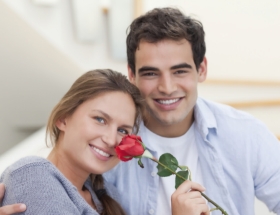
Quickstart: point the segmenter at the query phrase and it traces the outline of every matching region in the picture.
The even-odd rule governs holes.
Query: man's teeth
[[[94,150],[101,155],[106,157],[110,157],[111,156],[107,153],[95,147],[93,147]]]
[[[159,103],[164,104],[168,104],[166,105],[172,104],[180,100],[179,99],[178,97],[177,99],[163,100],[158,100]]]

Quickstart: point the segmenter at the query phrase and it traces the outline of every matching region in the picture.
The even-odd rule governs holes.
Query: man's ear
[[[202,82],[206,80],[207,74],[207,60],[205,56],[203,59],[203,60],[200,65],[198,69],[198,73],[199,77],[198,78],[198,82]]]
[[[135,84],[135,75],[129,65],[127,65],[128,72],[128,76],[129,80],[132,84]]]
[[[65,131],[66,126],[66,122],[65,118],[63,118],[58,120],[57,120],[56,124],[57,128],[61,131]]]

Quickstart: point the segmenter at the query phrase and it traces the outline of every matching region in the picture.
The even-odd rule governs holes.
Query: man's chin
[[[174,118],[170,118],[163,116],[159,116],[157,117],[156,118],[156,124],[158,124],[160,126],[171,126],[175,125],[183,120],[179,120]]]
[[[170,126],[175,125],[183,121],[185,119],[182,117],[174,116],[174,111],[173,113],[169,112],[170,113],[164,112],[162,112],[156,109],[157,110],[154,110],[148,109],[148,111],[144,121],[145,121],[145,124],[151,124],[157,126]]]

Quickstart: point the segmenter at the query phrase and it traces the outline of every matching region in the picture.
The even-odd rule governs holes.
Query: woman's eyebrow
[[[133,129],[133,126],[127,125],[122,125],[121,127],[129,129]]]
[[[112,120],[112,117],[103,111],[101,110],[94,109],[93,111],[96,111],[100,113],[105,116],[108,120]],[[133,129],[134,126],[123,124],[125,125],[119,126],[121,127],[129,129]]]
[[[100,113],[110,120],[113,118],[109,116],[111,115],[109,115],[103,111],[101,110],[95,109],[92,111],[96,111]]]

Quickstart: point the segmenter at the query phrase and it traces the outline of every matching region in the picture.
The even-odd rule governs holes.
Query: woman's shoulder
[[[44,158],[31,156],[33,157],[26,157],[19,160],[7,168],[1,177],[0,182],[4,183],[6,187],[5,197],[3,201],[3,205],[7,205],[19,202],[24,202],[27,206],[28,212],[24,214],[81,214],[81,211],[92,211],[91,207],[87,207],[74,186],[51,162]]]
[[[2,174],[1,178],[3,179],[5,176],[10,175],[14,175],[18,172],[29,174],[34,171],[35,172],[38,174],[40,173],[40,168],[42,171],[46,171],[48,169],[53,169],[52,164],[46,159],[41,157],[35,156],[29,156],[20,159],[8,167],[6,169]]]
[[[37,191],[42,190],[40,191],[52,190],[53,193],[57,192],[61,192],[67,189],[72,190],[74,186],[71,183],[50,161],[44,158],[35,156],[29,156],[20,159],[13,164],[8,167],[2,174],[0,178],[0,183],[4,183],[8,190],[14,190],[19,188],[17,187],[21,187],[21,190],[30,190]]]
[[[33,166],[45,166],[47,163],[47,166],[50,162],[46,159],[41,157],[35,156],[29,156],[20,159],[8,167],[7,167],[6,171],[9,170],[9,172],[13,172],[19,170],[23,168],[27,168]]]

